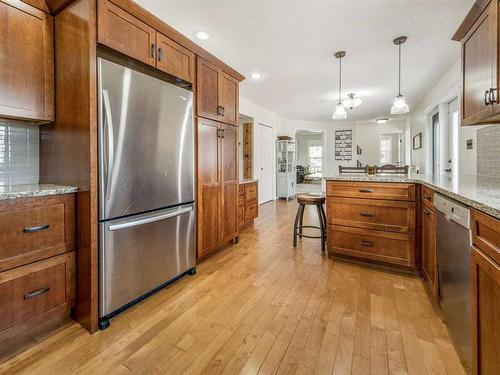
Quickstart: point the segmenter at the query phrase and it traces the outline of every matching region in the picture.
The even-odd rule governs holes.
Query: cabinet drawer
[[[194,82],[195,54],[163,35],[157,32],[158,59],[157,68],[190,83]]]
[[[239,195],[238,198],[238,206],[244,206],[245,204],[245,196],[243,195]]]
[[[73,250],[74,244],[73,234],[74,230],[74,206],[73,195],[58,196],[7,201],[0,204],[0,227],[3,234],[0,238],[0,271],[12,268],[65,252]]]
[[[397,183],[369,183],[361,182],[357,183],[353,182],[349,182],[329,181],[327,184],[327,195],[331,196],[353,198],[382,199],[392,200],[413,201],[415,200],[415,184]]]
[[[434,211],[435,210],[434,205],[434,191],[431,189],[427,187],[422,185],[421,196],[422,202],[427,206]]]
[[[255,202],[253,203],[247,204],[245,208],[245,221],[250,220],[251,220],[257,217],[257,203]]]
[[[410,202],[398,201],[370,200],[354,198],[348,198],[328,197],[327,208],[328,223],[333,224],[364,228],[407,233],[413,233],[415,229],[415,202]]]
[[[250,183],[245,185],[245,197],[246,201],[256,200],[257,198],[257,184],[253,183]]]
[[[481,250],[498,263],[500,263],[500,221],[494,218],[475,210],[471,210],[472,235],[474,244]]]
[[[0,332],[26,321],[61,305],[67,304],[68,311],[72,306],[74,298],[74,253],[71,252],[28,265],[0,273]]]
[[[415,263],[414,248],[414,237],[411,235],[378,231],[373,230],[345,227],[334,225],[329,225],[328,232],[328,244],[330,253],[341,254],[359,258],[399,265],[409,267],[413,267]]]

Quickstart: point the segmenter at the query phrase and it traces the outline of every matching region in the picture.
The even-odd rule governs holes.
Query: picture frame
[[[422,134],[421,132],[419,133],[413,137],[412,142],[413,150],[416,150],[422,148]]]

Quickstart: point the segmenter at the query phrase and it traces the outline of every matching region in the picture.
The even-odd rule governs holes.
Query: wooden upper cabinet
[[[233,78],[216,66],[198,57],[197,70],[197,115],[233,125],[238,125],[238,99],[239,93],[238,88],[239,84],[237,80]]]
[[[219,87],[219,102],[221,113],[221,121],[229,124],[236,125],[238,122],[238,99],[239,93],[238,88],[239,82],[221,70],[219,73],[220,80]]]
[[[195,71],[195,54],[158,32],[156,33],[157,56],[157,68],[183,80],[189,82],[194,82]]]
[[[45,122],[54,120],[54,69],[53,46],[53,18],[44,12],[22,2],[18,0],[0,0],[0,117],[25,119]]]
[[[108,0],[102,0],[98,2],[98,42],[149,65],[156,66],[156,31],[148,25]]]
[[[493,0],[488,3],[483,0],[478,1],[462,24],[454,37],[455,41],[460,39],[462,48],[462,82],[461,115],[462,125],[488,124],[498,122],[500,110],[499,91],[499,72],[498,55],[500,39],[498,35],[499,11],[498,0]],[[477,9],[482,9],[479,15]]]
[[[219,98],[219,73],[220,69],[214,65],[198,57],[197,62],[197,112],[198,116],[204,117],[215,120],[219,120],[220,115]]]

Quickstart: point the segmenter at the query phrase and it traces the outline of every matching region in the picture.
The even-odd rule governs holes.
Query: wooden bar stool
[[[297,202],[300,204],[296,216],[294,225],[293,246],[296,247],[297,243],[297,237],[314,238],[321,238],[321,251],[325,251],[325,248],[327,236],[327,224],[325,212],[323,206],[326,200],[323,195],[310,193],[297,194]],[[304,210],[306,205],[316,205],[320,227],[310,225],[304,226],[303,221]],[[312,228],[320,230],[321,234],[320,236],[313,236],[305,235],[302,233],[303,228]]]

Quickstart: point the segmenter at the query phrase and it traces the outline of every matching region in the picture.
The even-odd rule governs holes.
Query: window
[[[381,138],[380,143],[380,163],[383,165],[388,164],[392,164],[392,138]]]
[[[315,173],[321,173],[322,171],[322,146],[320,142],[315,142],[317,141],[312,142],[312,141],[308,143],[308,148],[309,164],[310,172]]]

